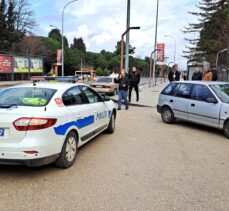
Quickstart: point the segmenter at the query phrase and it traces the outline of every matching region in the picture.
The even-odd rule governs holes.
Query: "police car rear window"
[[[0,93],[0,106],[14,105],[19,106],[26,106],[37,107],[46,106],[49,102],[54,94],[57,90],[53,89],[44,88],[30,87],[22,87],[18,88],[9,88],[1,92]]]

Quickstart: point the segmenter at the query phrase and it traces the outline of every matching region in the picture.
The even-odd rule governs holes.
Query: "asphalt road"
[[[71,169],[61,170],[51,165],[37,168],[31,168],[12,166],[0,166],[0,210],[100,210],[213,210],[229,210],[229,141],[225,139],[220,131],[192,124],[181,122],[171,125],[163,124],[155,109],[132,107],[127,111],[123,110],[118,113],[116,132],[112,135],[102,134],[80,149],[75,165]]]

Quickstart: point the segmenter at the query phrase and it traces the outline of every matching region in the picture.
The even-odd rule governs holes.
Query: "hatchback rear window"
[[[49,102],[56,91],[57,90],[44,88],[30,87],[21,87],[19,88],[9,88],[1,92],[0,93],[0,107],[9,106],[14,106],[12,105],[19,106],[28,106],[37,107],[46,106]]]

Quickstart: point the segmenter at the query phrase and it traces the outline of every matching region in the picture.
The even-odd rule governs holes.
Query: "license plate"
[[[104,86],[97,85],[96,87],[98,88],[102,88]]]
[[[4,135],[4,129],[0,129],[0,137],[3,137]]]

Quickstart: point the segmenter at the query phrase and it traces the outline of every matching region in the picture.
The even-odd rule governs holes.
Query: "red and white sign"
[[[11,66],[13,66],[12,61],[12,56],[8,56],[0,55],[0,72],[4,73],[11,72],[12,72],[13,67]]]
[[[164,62],[164,58],[165,44],[159,43],[157,45],[157,61]]]
[[[61,49],[57,49],[57,65],[61,65],[62,49],[61,51]]]

